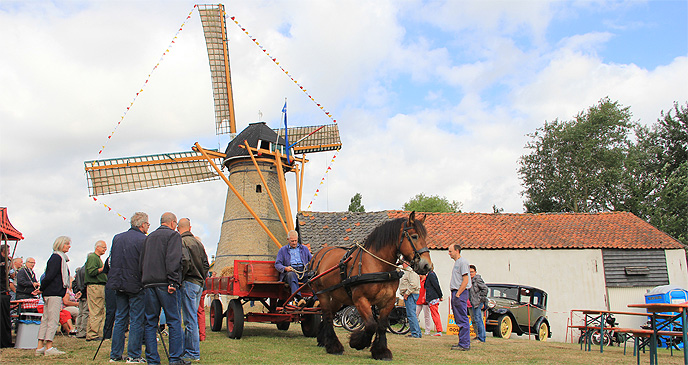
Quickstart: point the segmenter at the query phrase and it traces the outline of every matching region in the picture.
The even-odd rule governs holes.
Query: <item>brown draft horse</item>
[[[383,223],[373,230],[363,243],[364,250],[356,246],[348,250],[337,247],[326,247],[317,252],[310,263],[310,269],[317,276],[339,265],[339,270],[334,270],[314,280],[311,285],[318,298],[323,314],[323,319],[318,332],[318,346],[324,346],[329,354],[342,354],[344,349],[333,328],[333,315],[344,305],[355,305],[363,320],[365,326],[351,334],[349,344],[354,349],[361,350],[371,345],[372,358],[380,360],[392,360],[392,354],[387,345],[386,333],[388,325],[388,317],[395,304],[400,275],[395,265],[400,254],[418,274],[427,274],[433,267],[425,240],[427,234],[423,223],[426,218],[416,219],[413,211],[408,218],[400,218]],[[377,306],[380,314],[376,319],[371,306]],[[375,340],[370,345],[375,334]]]

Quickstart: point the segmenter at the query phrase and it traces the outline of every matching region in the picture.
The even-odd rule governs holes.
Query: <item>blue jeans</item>
[[[157,343],[157,336],[158,324],[161,308],[165,310],[166,320],[169,333],[169,362],[172,364],[181,362],[181,356],[184,349],[181,329],[180,310],[179,289],[173,294],[167,293],[167,286],[158,286],[152,287],[144,288],[145,298],[145,318],[146,316],[144,336],[146,347],[146,359],[148,364],[160,364],[161,360],[158,352]]]
[[[197,313],[203,288],[199,285],[184,280],[182,287],[182,303],[183,319],[185,328],[184,335],[184,350],[182,358],[187,359],[200,360],[200,344],[199,329]]]
[[[472,316],[473,324],[476,334],[478,340],[482,342],[486,342],[486,333],[485,326],[483,322],[483,311],[484,303],[480,302],[477,306],[473,306],[472,311]]]
[[[283,281],[289,285],[292,294],[296,292],[300,286],[299,282],[304,279],[303,278],[303,274],[300,275],[293,271],[286,272],[286,273]],[[303,267],[295,267],[295,269],[300,270],[298,271],[303,271]]]
[[[410,333],[412,337],[421,338],[422,335],[416,313],[416,303],[419,297],[419,294],[410,294],[405,301],[405,306],[408,320],[410,328]]]
[[[129,336],[127,348],[127,356],[133,358],[140,358],[143,343],[145,314],[144,309],[144,293],[140,292],[137,294],[129,294],[121,292],[117,292],[115,297],[117,309],[115,317],[115,322],[112,337],[111,350],[110,359],[116,359],[121,358],[124,350],[125,334],[127,326],[129,324]]]
[[[468,291],[466,288],[460,295],[460,297],[456,297],[457,290],[451,290],[451,306],[455,322],[459,328],[459,346],[466,348],[470,348],[470,333],[467,309]]]

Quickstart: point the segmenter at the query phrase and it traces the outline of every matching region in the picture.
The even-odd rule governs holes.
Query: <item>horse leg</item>
[[[371,354],[373,359],[380,360],[392,360],[393,356],[387,345],[387,337],[386,339],[388,324],[388,317],[391,311],[386,308],[382,310],[378,319],[376,335],[371,347]]]
[[[318,346],[324,346],[327,353],[340,355],[343,354],[344,348],[337,336],[334,330],[333,321],[333,317],[335,312],[332,306],[332,303],[329,298],[325,299],[323,298],[320,304],[323,311],[323,319],[320,325],[317,337]]]
[[[349,343],[352,348],[359,350],[361,350],[369,346],[373,337],[377,330],[378,326],[377,320],[373,317],[372,308],[369,301],[365,298],[362,298],[356,302],[356,307],[364,322],[364,327],[351,333]]]

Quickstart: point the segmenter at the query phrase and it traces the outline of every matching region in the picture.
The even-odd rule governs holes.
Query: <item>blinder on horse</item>
[[[408,265],[416,269],[420,262],[421,258],[421,254],[429,252],[429,247],[422,247],[421,249],[417,249],[414,241],[418,239],[418,234],[411,236],[408,231],[415,228],[411,225],[407,225],[405,221],[403,227],[403,232],[401,237],[397,248],[400,253],[401,251],[401,246],[405,238],[407,238],[414,252],[413,258]],[[404,258],[402,253],[402,255],[402,261]],[[415,239],[413,238],[415,235]]]

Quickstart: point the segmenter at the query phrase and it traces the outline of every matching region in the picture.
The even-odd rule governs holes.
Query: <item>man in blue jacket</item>
[[[145,319],[144,302],[139,259],[150,223],[147,214],[143,212],[136,212],[130,219],[130,229],[113,237],[110,258],[110,266],[106,288],[116,290],[116,310],[111,347],[110,360],[121,361],[123,352],[128,318],[130,327],[126,363],[146,363],[141,354],[144,334],[143,328]]]
[[[298,234],[295,230],[291,230],[288,234],[288,245],[282,246],[278,252],[275,264],[275,268],[280,272],[280,280],[288,284],[293,295],[298,290],[300,281],[305,277],[305,269],[312,257],[312,255],[307,247],[299,243]],[[298,293],[295,298],[301,299]],[[300,302],[300,306],[306,302]]]
[[[158,352],[156,336],[161,308],[165,311],[166,321],[169,331],[169,365],[190,363],[181,358],[184,349],[180,313],[181,312],[179,290],[181,286],[182,274],[181,262],[182,258],[182,237],[176,230],[177,226],[177,218],[172,212],[166,212],[160,217],[161,226],[150,234],[144,242],[140,258],[141,277],[145,295],[145,313],[146,318],[144,336],[146,347],[146,359],[148,364],[160,364],[160,357]]]

